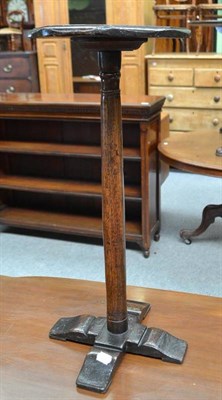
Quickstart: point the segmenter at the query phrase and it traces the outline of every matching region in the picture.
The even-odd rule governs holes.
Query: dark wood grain
[[[101,183],[96,182],[92,183],[88,181],[77,181],[45,179],[15,176],[0,176],[0,187],[4,189],[11,189],[35,192],[56,193],[75,195],[96,196],[101,196],[102,192]],[[141,197],[140,187],[131,185],[125,185],[125,196],[136,199]]]
[[[100,283],[67,279],[32,277],[17,278],[1,277],[1,347],[2,351],[0,367],[2,376],[1,385],[2,400],[27,400],[52,399],[56,400],[67,399],[84,400],[88,399],[143,400],[221,400],[222,341],[221,330],[222,322],[221,318],[222,300],[218,298],[135,287],[127,287],[128,298],[152,303],[152,308],[144,323],[149,326],[160,326],[179,337],[183,337],[190,345],[183,364],[177,365],[135,355],[126,354],[114,378],[111,388],[106,395],[92,394],[75,387],[75,380],[89,347],[75,343],[55,341],[48,338],[48,330],[61,315],[70,316],[87,313],[97,316],[104,315],[106,307],[105,300],[105,284]]]
[[[49,143],[41,143],[39,142],[35,143],[31,142],[1,141],[0,144],[0,152],[5,152],[27,154],[51,155],[53,156],[58,155],[69,156],[78,154],[80,158],[81,157],[92,157],[101,158],[101,147],[97,146],[72,145]],[[124,148],[123,150],[125,159],[135,159],[140,160],[140,153],[139,149],[135,148]]]
[[[86,120],[87,119],[94,118],[100,120],[100,96],[97,94],[53,94],[31,93],[20,93],[14,94],[0,93],[0,118],[15,117],[36,118],[58,119],[63,118],[70,119],[77,118]],[[165,99],[161,96],[133,96],[133,94],[130,96],[121,96],[122,110],[122,120],[138,120],[138,118],[145,120],[160,111]]]
[[[140,47],[148,38],[141,33],[141,28],[104,26],[74,26],[65,27],[55,28],[49,27],[45,33],[43,27],[39,36],[68,36],[68,30],[72,37],[77,37],[86,48],[98,50],[99,74],[101,81],[101,143],[102,165],[101,171],[102,179],[102,208],[103,240],[105,260],[106,304],[106,325],[103,329],[105,337],[100,339],[95,344],[96,353],[100,351],[100,343],[111,351],[111,364],[105,369],[98,365],[96,354],[87,356],[76,382],[76,386],[98,392],[105,393],[110,385],[113,373],[117,366],[118,360],[122,355],[121,347],[119,347],[119,334],[124,334],[120,337],[125,338],[128,333],[128,327],[131,322],[128,317],[126,295],[126,263],[125,204],[123,158],[122,114],[121,105],[120,90],[121,50],[134,50]],[[169,353],[176,351],[175,359],[182,362],[187,346],[186,342],[175,339],[169,349]],[[57,327],[51,329],[50,337],[59,339]],[[156,357],[156,352],[152,353],[138,352]],[[187,37],[185,32],[180,32],[177,36]],[[141,341],[140,336],[137,341],[138,351]],[[151,35],[155,35],[158,30],[154,28]],[[73,341],[78,340],[78,332]],[[64,330],[64,321],[60,329]],[[169,29],[166,36],[174,29]]]

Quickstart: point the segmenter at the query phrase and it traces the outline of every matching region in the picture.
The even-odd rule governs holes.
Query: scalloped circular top
[[[190,30],[183,28],[172,27],[154,26],[139,26],[117,25],[91,25],[61,25],[45,26],[38,28],[33,29],[29,36],[36,38],[53,36],[72,37],[80,38],[84,39],[105,39],[128,40],[145,40],[149,38],[186,38],[190,36]]]

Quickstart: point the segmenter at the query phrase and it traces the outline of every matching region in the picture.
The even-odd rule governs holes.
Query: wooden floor
[[[1,400],[81,400],[97,398],[111,400],[222,400],[222,337],[221,333],[222,323],[222,299],[204,296],[141,288],[128,287],[128,299],[151,302],[152,309],[143,323],[164,329],[188,342],[189,347],[183,365],[178,365],[140,356],[126,354],[113,380],[111,387],[105,396],[77,389],[74,384],[89,346],[48,339],[48,333],[53,324],[62,316],[73,316],[86,313],[97,316],[106,314],[104,284],[100,283],[56,278],[17,278],[1,277],[1,301],[0,305],[1,315],[1,379],[0,394]]]

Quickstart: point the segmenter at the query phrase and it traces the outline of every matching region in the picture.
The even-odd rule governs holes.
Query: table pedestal
[[[126,295],[125,238],[125,206],[123,172],[123,155],[121,105],[119,84],[121,64],[121,50],[136,50],[146,41],[148,36],[163,37],[187,37],[190,31],[148,27],[70,26],[72,27],[37,28],[34,34],[35,37],[46,36],[76,36],[86,48],[98,50],[101,82],[101,136],[102,158],[103,237],[104,243],[107,302],[107,318],[88,315],[60,319],[53,327],[50,332],[50,337],[54,339],[67,340],[93,345],[92,350],[88,353],[76,382],[79,387],[102,393],[106,392],[110,384],[114,372],[125,352],[160,358],[166,361],[182,363],[187,347],[186,342],[175,337],[164,331],[154,328],[148,328],[141,324],[141,320],[145,317],[150,308],[149,304],[137,302],[130,302],[127,306]]]
[[[120,94],[119,84],[121,61],[121,51],[105,51],[99,53],[99,60],[102,94],[101,98],[102,172],[103,207],[103,233],[105,257],[107,301],[107,318],[88,315],[60,319],[49,332],[52,339],[67,340],[94,345],[86,357],[82,368],[76,382],[77,386],[83,388],[102,393],[106,392],[111,382],[114,373],[122,357],[125,352],[158,358],[168,362],[182,363],[187,347],[186,342],[175,337],[160,329],[147,327],[141,324],[150,308],[149,304],[140,302],[126,301],[125,245],[125,221],[124,198],[122,139]]]
[[[214,222],[217,217],[221,217],[222,219],[222,204],[216,205],[211,204],[206,206],[203,210],[202,215],[202,219],[200,225],[195,229],[182,229],[180,232],[180,236],[184,241],[187,244],[191,244],[191,238],[194,237],[198,236],[206,231],[207,228]],[[216,157],[221,157],[222,155],[222,147],[217,147],[215,153]],[[220,135],[222,132],[222,128],[220,128]]]

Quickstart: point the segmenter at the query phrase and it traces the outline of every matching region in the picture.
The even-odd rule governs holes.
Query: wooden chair
[[[197,11],[198,19],[199,21],[210,20],[217,20],[218,18],[222,18],[222,4],[220,4],[216,3],[216,0],[208,0],[204,3],[202,2],[197,5]],[[205,30],[206,34],[207,35],[204,35],[206,42],[206,50],[204,50],[208,52],[212,51],[213,43],[213,32],[214,26],[205,26],[201,24],[198,26],[197,41],[197,52],[201,51],[201,47],[203,42],[203,30]]]
[[[8,26],[0,29],[0,35],[6,36],[8,41],[8,50],[10,51],[14,51],[18,50],[18,46],[19,48],[20,50],[24,50],[23,35],[23,29],[24,15],[22,11],[17,10],[13,10],[7,14],[7,22]],[[17,40],[18,38],[19,44],[20,45],[18,45]],[[14,15],[17,18],[13,19]]]
[[[174,25],[172,26],[178,25],[179,21],[179,26],[184,27],[189,27],[189,20],[190,20],[196,17],[196,0],[161,0],[161,5],[159,0],[155,0],[155,5],[153,6],[153,10],[155,14],[156,20],[156,25],[161,25],[160,21],[163,21],[163,25]],[[189,39],[186,39],[186,46],[182,46],[183,51],[185,47],[189,53]],[[153,53],[155,53],[155,44],[156,42],[154,38],[153,45]],[[177,50],[176,49],[175,40],[173,42],[173,51]]]

